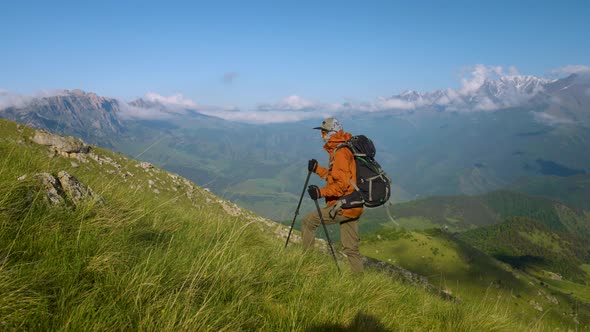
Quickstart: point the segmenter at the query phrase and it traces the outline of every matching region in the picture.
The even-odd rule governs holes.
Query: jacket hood
[[[349,140],[352,136],[351,134],[342,130],[340,130],[331,136],[329,140],[325,143],[324,148],[327,152],[331,154],[334,149],[339,145]]]

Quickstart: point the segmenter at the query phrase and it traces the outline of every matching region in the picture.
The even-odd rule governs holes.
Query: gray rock
[[[64,197],[63,199],[64,194],[60,184],[56,178],[52,175],[48,173],[40,173],[33,176],[41,181],[42,187],[44,190],[44,200],[51,205],[57,205],[65,203]]]
[[[82,183],[69,173],[65,171],[60,171],[58,174],[58,178],[61,185],[68,198],[76,205],[81,201],[85,199],[91,199],[95,200],[99,202],[103,202],[104,200],[100,195],[95,194],[91,188]]]
[[[37,130],[32,140],[36,143],[42,145],[50,146],[59,152],[66,153],[87,153],[90,151],[90,147],[83,142],[72,137],[64,137],[50,133],[46,131],[42,130]]]
[[[60,171],[56,177],[48,173],[40,173],[35,175],[34,177],[40,180],[42,187],[44,190],[44,200],[51,205],[59,205],[67,202],[71,203],[75,206],[79,204],[82,200],[91,199],[99,203],[104,203],[104,199],[99,195],[95,194],[91,188],[82,183],[70,174],[64,171]]]
[[[147,162],[142,162],[140,163],[135,165],[135,167],[139,167],[144,169],[146,170],[153,169],[154,167],[151,163]]]

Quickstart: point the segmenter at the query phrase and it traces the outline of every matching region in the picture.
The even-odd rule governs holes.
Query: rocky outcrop
[[[124,129],[123,123],[120,117],[122,111],[120,102],[116,98],[100,97],[93,93],[76,90],[70,91],[56,91],[56,95],[32,99],[18,105],[11,106],[0,110],[0,116],[36,128],[42,128],[65,135],[70,135],[83,138],[87,142],[103,146],[109,146]]]
[[[70,200],[76,205],[80,202],[85,199],[90,199],[102,202],[103,198],[95,193],[91,188],[82,183],[69,173],[65,171],[60,171],[57,177],[65,193]]]
[[[60,136],[43,130],[36,130],[32,140],[33,142],[38,144],[48,146],[51,151],[50,157],[51,156],[59,155],[68,158],[74,158],[81,162],[86,163],[88,162],[88,158],[95,160],[101,166],[105,164],[112,166],[118,170],[121,170],[122,166],[111,158],[106,156],[100,156],[93,152],[91,152],[91,147],[81,140],[71,137]],[[140,163],[150,165],[141,168],[148,169],[152,169],[153,165],[146,163]],[[79,167],[79,164],[72,162],[72,167]]]
[[[140,162],[140,163],[135,165],[135,167],[137,167],[141,168],[145,170],[149,170],[154,168],[154,167],[151,163],[147,162]]]
[[[65,202],[65,195],[61,185],[56,178],[52,175],[48,173],[40,173],[35,175],[35,178],[39,179],[41,183],[42,188],[44,191],[44,200],[51,205],[59,205]]]
[[[40,173],[35,175],[34,177],[40,180],[44,193],[44,200],[51,205],[58,205],[66,203],[71,204],[75,206],[79,205],[82,201],[88,200],[92,200],[98,203],[104,203],[104,199],[99,195],[98,195],[89,187],[81,182],[72,175],[65,171],[60,171],[56,177],[48,173]]]
[[[38,144],[48,146],[56,153],[61,155],[65,157],[74,157],[80,154],[84,154],[90,152],[90,147],[82,141],[71,137],[66,137],[53,134],[48,132],[44,130],[38,130],[33,137],[32,141]]]

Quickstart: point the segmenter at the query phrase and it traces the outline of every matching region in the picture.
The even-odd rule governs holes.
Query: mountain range
[[[465,87],[461,90],[448,89],[422,93],[411,90],[407,90],[398,95],[391,97],[390,100],[402,100],[409,103],[416,108],[434,108],[440,110],[453,110],[457,111],[474,110],[493,110],[517,106],[521,106],[531,99],[547,90],[547,86],[557,81],[533,76],[506,75],[495,79],[485,79],[481,85],[477,87]]]
[[[354,104],[345,109],[325,111],[338,117],[348,132],[368,135],[377,145],[377,158],[393,180],[393,201],[397,202],[433,195],[479,194],[516,185],[524,190],[535,187],[535,193],[576,204],[585,200],[578,195],[556,197],[555,190],[538,190],[549,187],[537,184],[578,176],[583,178],[590,170],[590,155],[584,153],[590,145],[590,79],[584,74],[574,74],[562,79],[546,79],[529,76],[503,76],[454,89],[422,93],[409,91],[381,100],[379,110],[354,109]],[[174,103],[148,96],[131,101],[99,96],[91,92],[63,90],[46,97],[24,98],[1,109],[0,116],[35,127],[82,138],[88,142],[140,158],[183,175],[222,196],[274,219],[285,220],[291,217],[305,178],[307,160],[313,158],[325,163],[327,157],[320,146],[324,145],[313,129],[326,112],[318,112],[317,118],[308,118],[300,121],[265,124],[243,123],[227,120],[189,103]],[[263,117],[272,110],[264,109],[258,114]],[[313,177],[312,182],[322,185]]]

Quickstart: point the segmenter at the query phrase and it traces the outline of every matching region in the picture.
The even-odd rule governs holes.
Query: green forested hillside
[[[586,173],[567,177],[551,176],[540,176],[524,178],[509,186],[511,190],[523,192],[528,194],[546,197],[559,200],[567,204],[588,210],[590,210],[590,173]]]
[[[482,226],[500,223],[509,217],[526,217],[539,221],[551,229],[558,232],[566,232],[576,236],[590,238],[590,212],[577,208],[568,206],[560,202],[551,199],[509,191],[502,190],[476,196],[436,196],[394,205],[388,209],[396,222],[391,221],[385,208],[367,209],[364,217],[368,224],[367,227],[368,231],[379,229],[383,224],[398,225],[411,229],[424,229],[432,227],[446,227],[453,231],[464,231]]]
[[[569,315],[560,320],[547,319],[545,314],[525,316],[503,309],[497,298],[482,297],[477,300],[459,304],[441,299],[414,285],[402,283],[375,271],[367,271],[361,276],[339,275],[330,257],[315,250],[304,254],[296,242],[284,250],[284,239],[276,236],[284,231],[282,227],[227,202],[175,175],[104,150],[92,148],[89,155],[58,151],[32,142],[33,130],[0,119],[0,295],[0,329],[5,330],[177,330],[210,331],[263,330],[271,331],[340,330],[487,331],[544,330],[549,327],[575,328],[587,324],[587,318],[578,312],[580,323],[574,323]],[[63,198],[54,206],[37,174],[46,173],[55,176],[65,171],[94,190],[94,198],[79,197],[67,192],[55,192]]]
[[[579,208],[571,207],[554,200],[507,191],[496,191],[483,195],[483,197],[490,208],[497,213],[501,220],[510,217],[527,217],[536,220],[545,225],[552,230],[559,232],[567,232],[581,236],[590,238],[590,213]]]
[[[583,263],[590,263],[590,252],[587,241],[562,233],[558,234],[543,224],[528,218],[512,217],[502,223],[476,229],[460,234],[460,238],[486,253],[517,268],[527,268],[548,269],[561,274],[571,280],[583,283],[589,282],[588,276],[585,271],[580,268]]]

